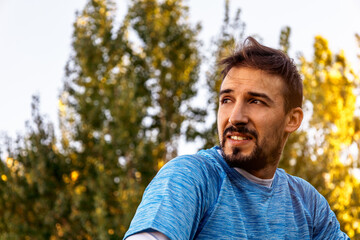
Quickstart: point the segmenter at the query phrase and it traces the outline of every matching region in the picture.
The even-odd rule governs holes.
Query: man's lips
[[[224,140],[226,139],[230,139],[236,141],[255,140],[257,139],[257,133],[254,131],[247,129],[249,128],[244,127],[236,128],[232,126],[225,130],[223,136],[224,136]]]
[[[230,134],[226,137],[233,140],[241,141],[246,140],[251,140],[254,138],[250,136],[238,135],[234,135]]]

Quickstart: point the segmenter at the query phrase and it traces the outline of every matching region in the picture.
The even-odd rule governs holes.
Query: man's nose
[[[233,126],[243,125],[248,123],[249,120],[247,110],[244,104],[236,104],[233,109],[230,116],[229,121]]]

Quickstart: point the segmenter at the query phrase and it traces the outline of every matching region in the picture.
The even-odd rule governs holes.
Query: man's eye
[[[252,99],[251,98],[250,103],[257,104],[261,104],[264,103],[260,100],[256,99]]]
[[[221,100],[221,104],[224,104],[230,102],[230,99],[226,98],[225,98]]]

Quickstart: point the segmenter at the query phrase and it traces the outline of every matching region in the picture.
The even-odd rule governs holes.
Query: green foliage
[[[74,210],[71,217],[78,229],[79,236],[103,239],[108,239],[109,235],[117,239],[123,235],[141,198],[142,191],[160,167],[168,160],[176,155],[176,147],[183,121],[191,116],[177,110],[183,106],[197,93],[193,87],[197,80],[200,61],[196,36],[198,29],[191,29],[185,20],[187,9],[180,1],[133,1],[123,22],[118,31],[114,30],[112,2],[99,0],[90,1],[74,25],[73,57],[69,61],[67,69],[67,79],[61,101],[63,110],[60,114],[62,121],[63,147],[73,166],[72,172],[78,175],[73,187],[75,195],[72,204]],[[135,33],[137,38],[131,40],[128,36],[130,32]]]
[[[141,53],[145,56],[148,69],[148,73],[150,78],[147,83],[148,88],[151,92],[151,108],[147,110],[149,125],[148,134],[153,136],[154,144],[152,153],[154,157],[162,167],[163,163],[177,155],[177,145],[181,132],[181,127],[186,118],[189,121],[197,119],[201,119],[201,111],[188,105],[190,101],[196,94],[195,84],[198,80],[200,61],[200,56],[198,51],[199,43],[196,37],[201,27],[191,28],[187,22],[187,7],[183,6],[182,1],[168,0],[164,1],[146,0],[140,1],[132,1],[132,5],[129,10],[128,18],[131,26],[136,33],[140,41],[140,45]]]
[[[61,138],[57,141],[53,133],[53,129],[45,126],[41,117],[35,107],[34,123],[37,128],[30,131],[23,143],[16,143],[16,148],[7,150],[11,155],[1,163],[2,188],[0,202],[3,213],[0,222],[1,239],[118,239],[123,236],[140,201],[144,188],[162,165],[177,154],[177,146],[185,121],[189,124],[193,121],[202,121],[205,112],[188,105],[197,92],[195,85],[198,80],[200,63],[199,44],[197,37],[200,27],[190,27],[187,18],[188,8],[180,1],[133,0],[127,14],[119,27],[115,27],[115,5],[112,1],[98,0],[90,0],[74,22],[73,52],[67,64],[64,86],[59,101],[59,113]],[[39,104],[35,101],[34,106]]]
[[[69,226],[61,226],[64,230],[63,237],[67,239],[74,233],[76,237],[94,239],[116,239],[124,233],[124,220],[129,221],[128,210],[121,202],[126,200],[133,209],[138,202],[138,196],[133,192],[129,192],[126,196],[122,196],[123,189],[131,188],[136,189],[133,173],[126,167],[126,163],[133,155],[138,156],[136,146],[143,144],[140,136],[145,134],[141,131],[141,122],[147,113],[144,108],[150,104],[149,93],[144,84],[147,79],[144,60],[141,56],[134,54],[126,37],[127,33],[127,25],[126,21],[116,32],[114,26],[114,4],[110,1],[90,1],[74,23],[73,49],[74,53],[67,65],[67,75],[60,101],[60,115],[63,146],[66,158],[72,163],[71,175],[66,179],[73,197],[70,203],[72,207]],[[125,163],[120,163],[121,158]],[[128,182],[124,180],[130,178]]]
[[[38,110],[38,98],[34,96],[32,108],[33,122],[27,126],[28,131],[25,138],[19,138],[14,148],[9,145],[7,150],[10,154],[6,159],[1,161],[1,182],[0,203],[1,207],[0,234],[0,239],[49,239],[52,235],[56,234],[57,229],[55,227],[57,223],[67,222],[71,209],[69,203],[69,196],[66,190],[67,187],[63,180],[63,175],[69,174],[69,166],[57,149],[52,125],[45,123]]]
[[[290,40],[289,40],[291,32],[291,29],[288,25],[281,30],[280,36],[280,40],[279,42],[280,48],[283,52],[288,53],[288,51],[290,47]]]

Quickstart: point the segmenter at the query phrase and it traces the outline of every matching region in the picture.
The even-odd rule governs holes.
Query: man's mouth
[[[224,137],[221,144],[224,148],[226,140],[228,140],[232,141],[232,144],[239,145],[239,144],[242,145],[250,143],[251,141],[255,141],[255,144],[258,137],[257,132],[253,130],[251,130],[245,127],[242,127],[236,128],[232,126],[231,126],[226,129],[225,130],[223,134]]]
[[[251,140],[252,138],[253,137],[243,136],[238,136],[232,135],[228,137],[231,138],[229,139],[241,141],[242,140]]]

